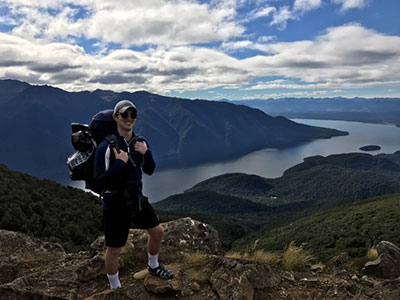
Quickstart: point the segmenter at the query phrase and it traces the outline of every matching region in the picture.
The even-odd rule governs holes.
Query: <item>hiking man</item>
[[[102,191],[103,201],[103,223],[106,247],[105,266],[111,289],[120,288],[118,261],[122,246],[126,244],[131,223],[137,228],[146,230],[148,237],[147,247],[148,251],[148,268],[149,274],[165,279],[173,278],[173,274],[158,263],[158,255],[164,230],[147,198],[142,193],[142,171],[150,176],[155,171],[155,163],[147,142],[143,138],[139,138],[133,133],[133,128],[137,120],[137,110],[134,104],[128,100],[122,100],[115,105],[113,117],[117,124],[117,130],[114,134],[117,142],[115,144],[106,139],[97,147],[95,158],[94,175],[96,187]]]

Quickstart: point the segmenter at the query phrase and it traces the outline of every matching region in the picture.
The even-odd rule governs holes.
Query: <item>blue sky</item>
[[[236,100],[294,97],[400,97],[400,0],[216,0],[209,1],[181,0],[78,0],[74,1],[60,0],[0,0],[0,78],[18,79],[33,84],[49,84],[70,91],[95,90],[131,91],[144,90],[163,95],[214,100],[224,98]]]

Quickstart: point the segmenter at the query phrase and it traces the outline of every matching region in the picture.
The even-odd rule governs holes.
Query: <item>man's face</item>
[[[132,130],[137,119],[137,115],[135,110],[132,108],[131,108],[121,114],[122,113],[119,113],[117,114],[114,119],[116,120],[118,127],[119,127],[124,130]]]

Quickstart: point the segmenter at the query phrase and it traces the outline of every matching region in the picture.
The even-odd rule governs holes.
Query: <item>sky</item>
[[[400,97],[400,0],[210,0],[74,0],[0,0],[0,79],[14,79],[41,85],[47,84],[69,91],[111,90],[116,92],[144,90],[163,95],[183,98],[216,100],[223,99],[239,100],[293,97]]]

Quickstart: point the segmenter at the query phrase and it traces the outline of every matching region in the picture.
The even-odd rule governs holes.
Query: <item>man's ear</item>
[[[115,121],[117,121],[118,116],[114,113],[113,112],[112,116]]]

